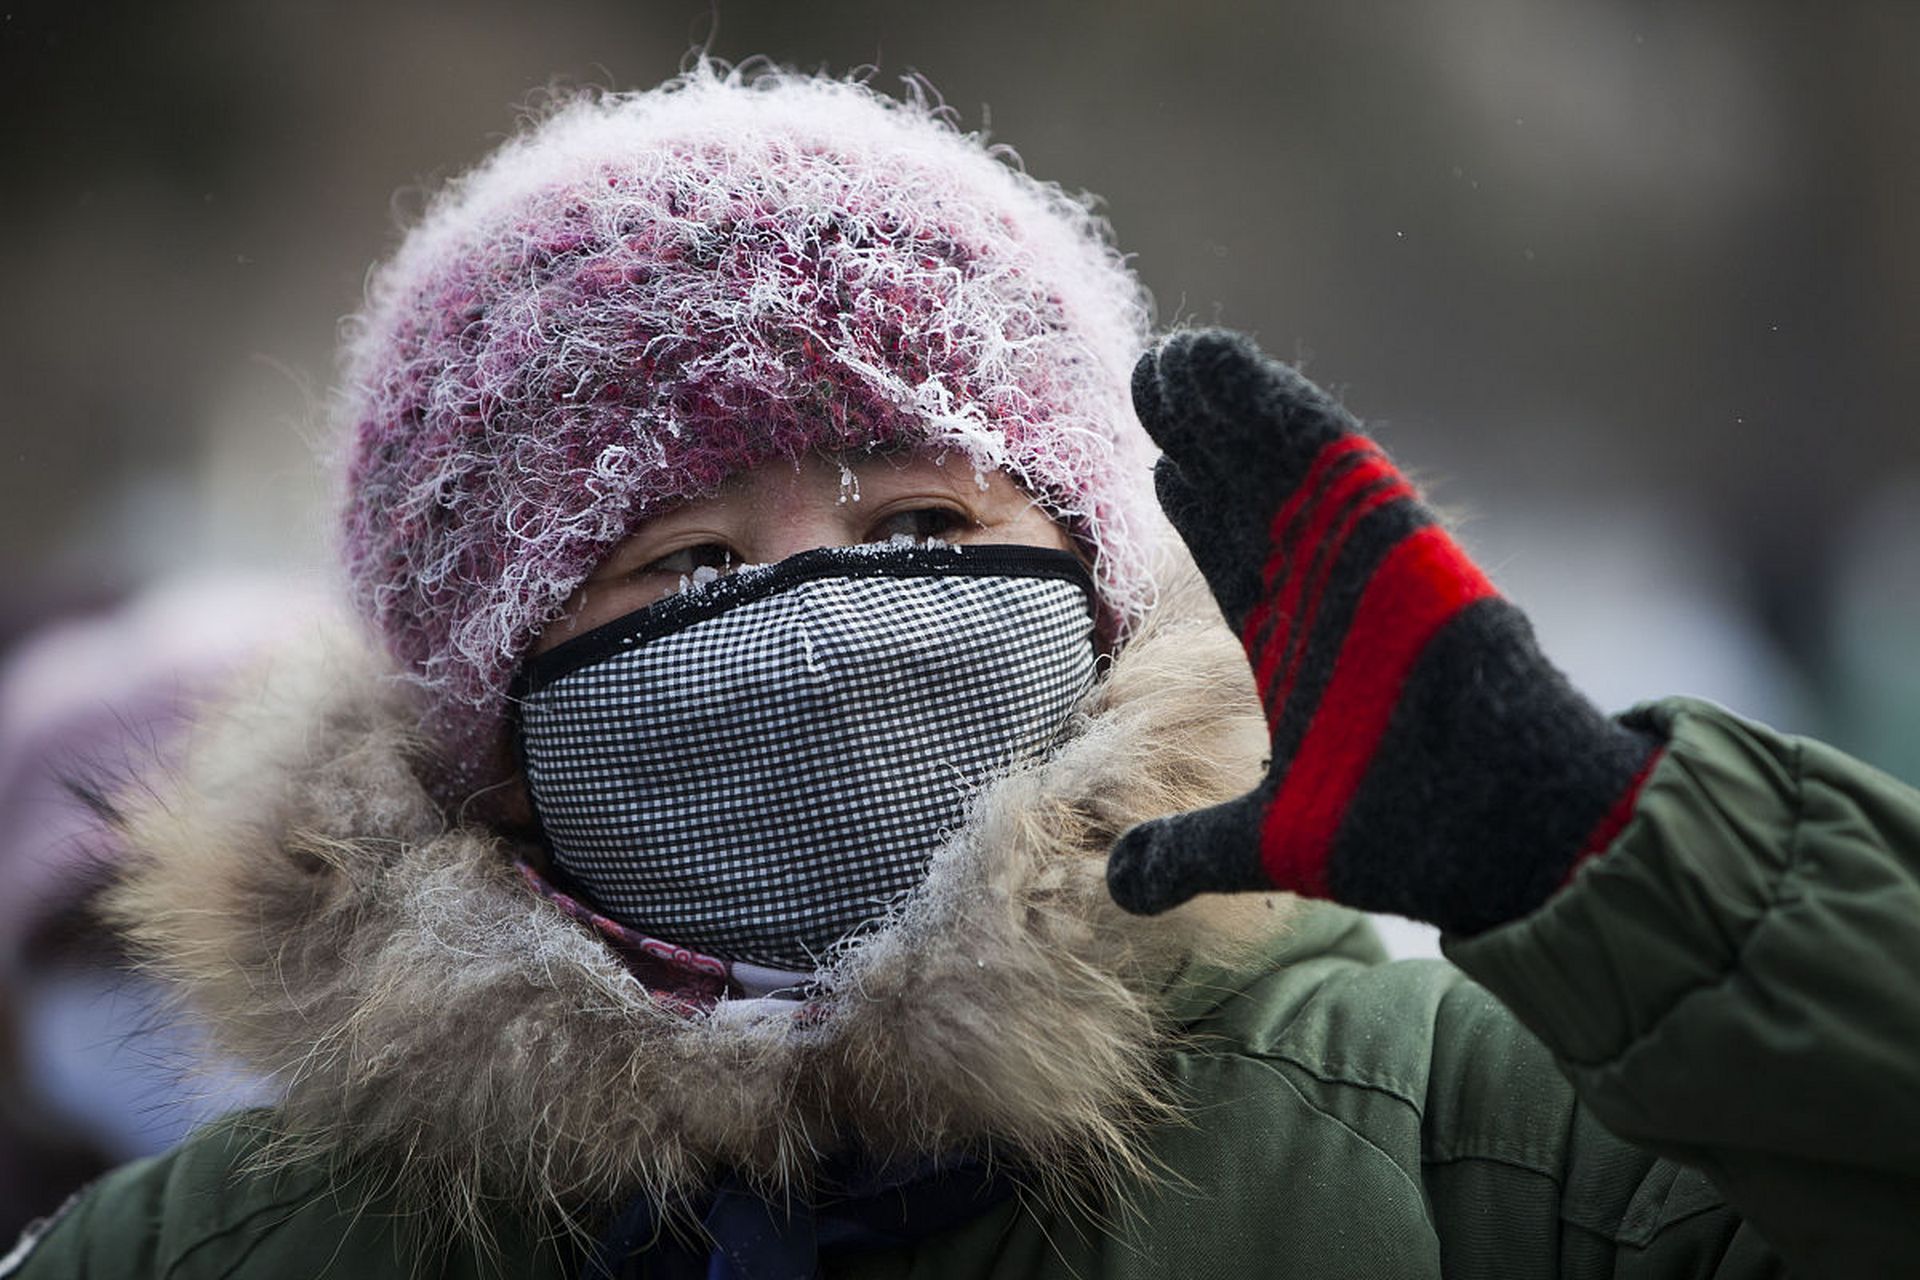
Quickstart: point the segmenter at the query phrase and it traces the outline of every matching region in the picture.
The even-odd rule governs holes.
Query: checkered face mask
[[[1074,556],[1045,548],[999,546],[823,548],[665,600],[530,659],[518,689],[522,762],[560,881],[605,914],[643,934],[727,959],[809,972],[828,948],[874,921],[923,879],[931,856],[961,825],[972,796],[993,775],[1052,746],[1093,678],[1091,580]]]

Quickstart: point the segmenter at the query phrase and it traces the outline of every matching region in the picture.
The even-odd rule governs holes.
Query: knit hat
[[[651,513],[711,492],[730,475],[775,458],[907,446],[963,456],[980,470],[1004,470],[1091,553],[1106,634],[1119,640],[1150,600],[1146,544],[1158,522],[1148,475],[1153,451],[1128,401],[1128,371],[1148,337],[1148,301],[1087,200],[1026,176],[1010,153],[962,132],[917,83],[898,101],[857,82],[705,63],[651,92],[587,95],[563,104],[442,191],[371,282],[366,309],[347,326],[339,412],[348,442],[343,550],[355,604],[426,697],[429,736],[478,785],[504,722],[506,688],[532,640],[603,557]]]

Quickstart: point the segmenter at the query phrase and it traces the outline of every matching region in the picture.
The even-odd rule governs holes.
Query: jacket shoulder
[[[1372,963],[1319,960],[1292,965],[1248,983],[1194,1030],[1191,1071],[1209,1077],[1241,1058],[1280,1078],[1273,1093],[1290,1110],[1311,1110],[1363,1137],[1414,1186],[1431,1164],[1470,1160],[1498,1161],[1557,1179],[1575,1103],[1573,1090],[1545,1047],[1493,995],[1449,962],[1424,960]]]
[[[1539,1274],[1610,1275],[1630,1257],[1679,1267],[1725,1260],[1741,1227],[1724,1196],[1705,1176],[1615,1137],[1586,1107],[1548,1049],[1494,994],[1452,964],[1440,961],[1378,962],[1330,951],[1245,979],[1198,1024],[1171,1068],[1194,1123],[1162,1135],[1160,1155],[1213,1206],[1230,1216],[1245,1208],[1238,1234],[1267,1242],[1291,1257],[1317,1258],[1330,1238],[1365,1255],[1371,1246],[1386,1274],[1416,1258],[1448,1273],[1501,1263]],[[1290,1211],[1282,1221],[1259,1191],[1287,1186]]]
[[[271,1111],[237,1112],[197,1131],[176,1150],[114,1170],[75,1198],[23,1251],[7,1280],[86,1276],[101,1280],[240,1280],[291,1275],[351,1276],[358,1280],[409,1280],[428,1273],[445,1280],[495,1274],[504,1257],[514,1257],[509,1273],[523,1275],[561,1274],[557,1259],[545,1259],[508,1221],[488,1248],[463,1240],[423,1250],[410,1217],[394,1209],[378,1180],[317,1158],[267,1162],[268,1150],[276,1131]]]
[[[223,1273],[239,1268],[273,1226],[314,1194],[301,1178],[249,1176],[243,1172],[265,1138],[265,1112],[241,1112],[202,1128],[171,1152],[130,1163],[102,1177],[78,1195],[22,1243],[15,1274],[27,1280],[42,1276],[177,1277]]]

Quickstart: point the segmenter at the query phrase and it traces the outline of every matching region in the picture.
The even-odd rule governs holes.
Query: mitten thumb
[[[1106,877],[1111,895],[1122,908],[1133,914],[1152,915],[1166,911],[1201,893],[1263,890],[1275,887],[1259,863],[1260,825],[1267,801],[1266,786],[1238,798],[1212,807],[1146,821],[1126,831],[1112,848]]]

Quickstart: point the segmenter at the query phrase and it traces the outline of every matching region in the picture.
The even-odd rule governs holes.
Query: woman
[[[658,91],[568,105],[448,189],[379,274],[347,345],[345,555],[355,602],[390,667],[333,640],[241,698],[174,791],[125,815],[145,858],[114,900],[119,921],[285,1097],[102,1182],[25,1248],[20,1274],[1065,1275],[1308,1274],[1886,1274],[1911,1259],[1920,1193],[1920,796],[1835,753],[1682,700],[1602,718],[1539,657],[1527,630],[1339,406],[1232,334],[1179,334],[1149,351],[1145,299],[1085,206],[1005,165],[930,109],[836,81],[701,67]],[[1362,917],[1323,898],[1439,922],[1457,964],[1386,964]]]

